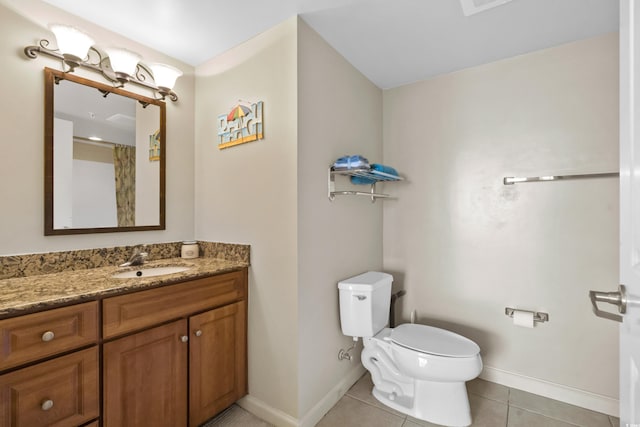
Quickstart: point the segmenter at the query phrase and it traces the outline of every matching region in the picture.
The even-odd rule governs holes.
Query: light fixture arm
[[[130,83],[150,89],[156,94],[157,99],[164,100],[166,96],[175,103],[178,99],[178,95],[171,89],[163,87],[159,87],[152,83],[153,79],[153,75],[148,67],[139,62],[133,76],[129,76],[125,79],[117,75],[113,70],[107,57],[103,58],[102,54],[98,50],[93,47],[89,48],[89,54],[85,59],[66,54],[64,55],[55,50],[48,48],[50,42],[45,39],[41,39],[38,45],[25,46],[24,51],[25,55],[31,59],[36,59],[39,53],[44,54],[59,59],[63,62],[63,72],[73,72],[78,66],[102,74],[105,78],[113,83],[117,87],[122,87],[126,83]],[[92,52],[98,57],[97,62],[91,62],[90,56]],[[65,65],[68,69],[64,71]]]

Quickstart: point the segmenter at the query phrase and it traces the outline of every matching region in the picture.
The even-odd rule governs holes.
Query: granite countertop
[[[129,291],[138,290],[170,284],[186,280],[209,276],[248,267],[248,262],[203,257],[193,259],[171,258],[147,262],[143,266],[122,268],[115,266],[104,267],[0,280],[0,318],[19,314],[23,312],[52,307],[73,302],[79,302]],[[111,277],[118,272],[160,266],[186,266],[191,268],[182,272],[159,276],[122,279]]]

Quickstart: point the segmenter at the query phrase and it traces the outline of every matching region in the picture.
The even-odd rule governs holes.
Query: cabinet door
[[[77,426],[99,416],[98,379],[98,353],[97,346],[89,349],[74,353],[0,376],[0,427],[42,427],[46,426],[67,427]]]
[[[247,363],[246,344],[246,301],[241,301],[236,303],[193,316],[189,319],[190,341],[190,351],[189,426],[197,426],[227,407],[247,393],[246,367]]]
[[[104,402],[103,407],[103,426],[108,427],[138,427],[142,426],[167,427],[178,427],[187,425],[187,363],[188,343],[186,343],[187,321],[183,319],[104,344],[103,371]]]

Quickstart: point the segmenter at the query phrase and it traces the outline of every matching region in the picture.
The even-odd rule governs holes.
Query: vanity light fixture
[[[104,48],[102,53],[94,47],[94,40],[83,32],[74,27],[54,23],[50,28],[54,35],[59,49],[49,49],[49,40],[41,39],[38,45],[26,46],[23,51],[28,58],[35,59],[41,53],[63,60],[63,72],[73,72],[78,66],[100,73],[108,80],[112,82],[118,87],[123,87],[127,82],[151,89],[156,93],[156,98],[164,100],[166,96],[174,102],[178,100],[178,96],[173,90],[176,81],[183,73],[178,69],[161,63],[144,64],[140,55],[129,50],[120,48]]]
[[[71,72],[78,66],[87,55],[90,47],[95,43],[93,39],[77,29],[73,27],[56,24],[50,25],[50,30],[54,33],[60,52],[63,56],[64,63],[68,65]]]
[[[170,94],[175,83],[178,77],[182,76],[182,71],[178,70],[178,69],[168,65],[159,63],[151,63],[147,64],[153,74],[155,82],[158,88],[158,93],[164,97]]]
[[[127,82],[131,81],[132,77],[136,72],[138,65],[142,58],[139,54],[126,49],[114,48],[105,48],[104,50],[108,57],[110,62],[111,68],[115,74],[116,79],[123,84]]]

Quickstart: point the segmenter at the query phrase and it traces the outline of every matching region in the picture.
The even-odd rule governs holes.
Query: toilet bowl
[[[472,423],[465,382],[477,377],[483,369],[478,347],[474,342],[454,333],[425,325],[403,324],[394,329],[386,328],[373,337],[364,339],[364,348],[361,357],[364,366],[371,374],[374,385],[373,394],[379,401],[392,408],[408,415],[434,423],[450,426],[467,426]],[[410,347],[395,336],[395,331],[411,329],[414,345],[418,342],[424,343],[423,350]],[[435,349],[439,354],[426,352]]]
[[[476,343],[462,336],[446,330],[425,325],[411,324],[403,324],[391,330],[390,337],[392,353],[400,369],[407,375],[417,379],[447,382],[454,382],[467,381],[477,377],[483,368],[479,353],[480,349]]]
[[[446,330],[425,325],[403,324],[393,328],[386,328],[389,310],[392,276],[386,273],[368,272],[339,282],[341,326],[345,335],[363,338],[364,346],[361,356],[364,367],[370,372],[374,386],[372,393],[380,402],[398,411],[419,419],[448,426],[468,426],[472,422],[465,382],[477,377],[483,369],[479,346],[467,338]]]

